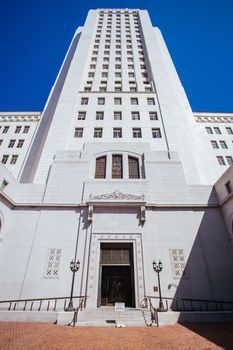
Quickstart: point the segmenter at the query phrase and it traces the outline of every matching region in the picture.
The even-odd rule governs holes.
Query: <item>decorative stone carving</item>
[[[93,222],[93,206],[88,206],[88,222],[91,223]]]
[[[144,223],[146,220],[146,210],[145,206],[141,206],[140,210],[141,208],[141,213],[140,217],[141,223]]]
[[[113,193],[97,195],[95,196],[92,194],[89,195],[89,199],[93,201],[94,200],[127,200],[140,201],[144,201],[145,197],[144,194],[140,195],[129,194],[127,193],[123,193],[118,190],[115,190]]]

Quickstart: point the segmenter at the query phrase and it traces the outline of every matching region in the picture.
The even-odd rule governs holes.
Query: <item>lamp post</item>
[[[161,311],[166,311],[166,309],[164,307],[161,294],[160,276],[160,274],[161,270],[162,272],[163,266],[161,261],[160,259],[158,263],[155,262],[155,259],[153,262],[153,268],[156,273],[157,273],[158,279],[158,283],[159,299],[159,308],[156,310]]]
[[[79,270],[80,266],[80,262],[78,259],[75,263],[73,260],[70,263],[70,269],[72,272],[73,273],[72,278],[71,290],[69,304],[67,308],[66,307],[66,311],[72,311],[74,310],[73,303],[73,291],[74,285],[75,273]]]

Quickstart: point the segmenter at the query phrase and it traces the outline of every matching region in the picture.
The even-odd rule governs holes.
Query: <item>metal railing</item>
[[[170,310],[173,311],[180,311],[178,312],[185,311],[189,312],[194,311],[204,312],[209,311],[233,311],[233,301],[224,301],[205,299],[199,299],[181,298],[177,298],[163,297],[163,301],[165,301],[166,305],[166,311]],[[152,300],[155,299],[155,303],[152,303],[154,308],[158,309],[157,305],[159,301],[159,297],[153,296],[145,296],[145,298],[149,300],[150,303],[152,298]]]
[[[145,308],[149,310],[151,314],[151,326],[154,323],[156,323],[156,326],[159,327],[158,311],[157,310],[153,305],[150,298],[146,296],[141,302],[140,305],[141,308]]]
[[[42,298],[24,299],[4,300],[0,300],[0,310],[17,311],[48,311],[65,310],[71,296],[67,296],[65,297],[56,297]],[[83,309],[84,307],[85,309],[87,296],[73,296],[73,301],[75,310],[80,307],[81,303]]]
[[[86,307],[86,301],[87,297],[84,297],[81,299],[80,300],[79,306],[74,310],[74,313],[73,318],[69,325],[70,326],[76,327],[75,326],[75,325],[77,322],[78,315],[79,311],[80,311],[84,310],[82,309]]]

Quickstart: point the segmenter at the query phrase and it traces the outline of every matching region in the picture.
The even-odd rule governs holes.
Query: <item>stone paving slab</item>
[[[28,323],[0,322],[0,350],[66,350],[103,350],[176,350],[210,350],[215,349],[233,350],[233,324],[194,324],[156,327],[131,327],[127,328],[101,327],[72,327],[41,323]]]

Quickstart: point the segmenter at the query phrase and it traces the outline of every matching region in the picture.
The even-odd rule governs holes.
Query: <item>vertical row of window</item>
[[[111,169],[112,169],[111,173],[112,179],[122,179],[123,177],[123,156],[120,154],[113,154],[112,157],[112,165]],[[134,157],[130,156],[128,156],[128,175],[129,179],[140,179],[139,163],[138,159]],[[102,156],[96,159],[95,178],[103,179],[106,178],[106,172],[107,158],[106,156]]]

